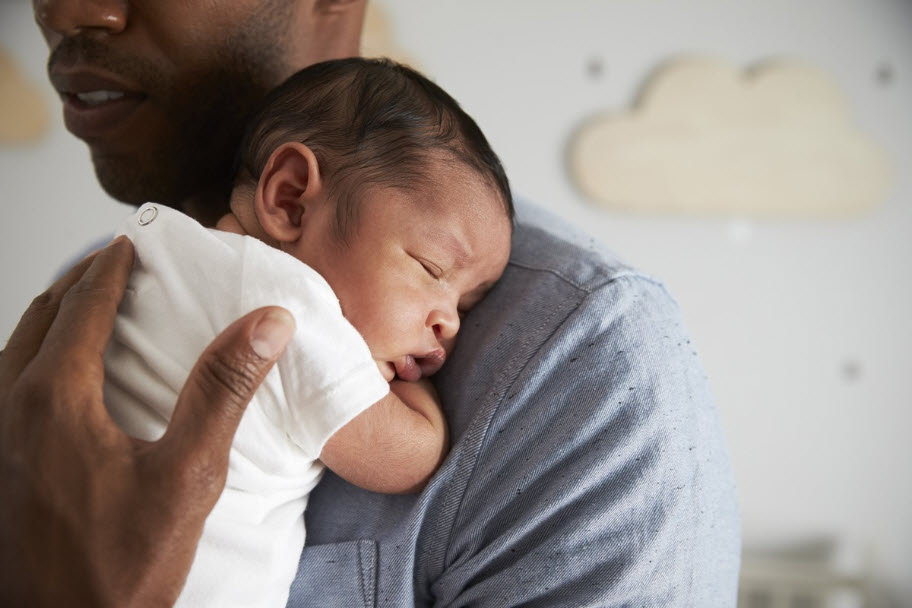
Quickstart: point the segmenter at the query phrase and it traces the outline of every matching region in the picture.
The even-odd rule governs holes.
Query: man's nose
[[[122,32],[126,28],[128,12],[128,2],[124,0],[33,0],[33,8],[36,21],[46,34],[55,34],[66,37],[92,31],[114,34]]]

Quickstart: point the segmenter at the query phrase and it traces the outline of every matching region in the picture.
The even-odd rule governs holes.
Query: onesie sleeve
[[[242,286],[242,314],[266,305],[279,305],[291,311],[296,323],[295,335],[261,389],[261,401],[272,416],[279,416],[290,439],[311,456],[317,458],[327,440],[344,425],[388,393],[389,386],[378,369],[363,338],[345,318],[334,292],[320,275],[301,261],[249,237],[243,237],[245,241]]]

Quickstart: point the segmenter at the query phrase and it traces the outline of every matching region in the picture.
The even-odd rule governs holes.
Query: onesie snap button
[[[150,206],[143,210],[138,219],[139,225],[144,226],[152,222],[157,216],[158,212],[157,207],[153,206]]]

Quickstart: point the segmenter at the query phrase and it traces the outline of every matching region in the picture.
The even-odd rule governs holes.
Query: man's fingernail
[[[293,317],[283,309],[269,311],[258,323],[253,330],[250,344],[255,353],[263,359],[274,359],[282,352],[294,333],[295,329],[295,323]]]

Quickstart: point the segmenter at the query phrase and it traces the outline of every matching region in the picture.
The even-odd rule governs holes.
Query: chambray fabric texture
[[[288,607],[524,606],[683,607],[707,608],[735,606],[740,547],[740,525],[728,455],[709,386],[676,304],[661,284],[633,269],[541,210],[520,202],[511,260],[503,279],[464,320],[456,350],[436,379],[450,426],[452,449],[443,465],[420,495],[398,496],[376,494],[354,487],[328,471],[312,495],[305,515],[308,537],[289,597]]]

